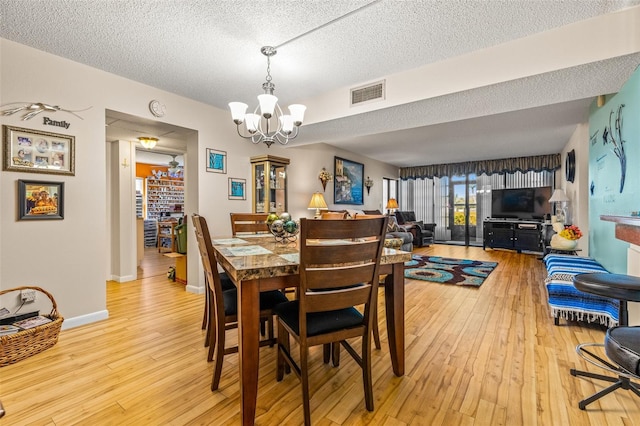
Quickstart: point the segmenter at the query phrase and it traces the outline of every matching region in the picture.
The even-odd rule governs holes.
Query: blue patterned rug
[[[473,260],[446,258],[434,256],[425,256],[413,255],[412,260],[405,263],[405,278],[428,281],[439,283],[460,285],[479,286],[483,283],[485,279],[495,268],[499,264],[496,262],[486,262]]]

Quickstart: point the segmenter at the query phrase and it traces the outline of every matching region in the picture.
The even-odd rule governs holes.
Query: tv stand
[[[544,252],[544,228],[542,222],[533,220],[517,219],[486,219],[483,223],[483,249],[490,248],[501,248],[515,250],[519,253],[523,251]]]

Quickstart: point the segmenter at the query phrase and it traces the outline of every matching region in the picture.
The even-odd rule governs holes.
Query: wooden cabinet
[[[287,210],[287,166],[290,162],[290,159],[269,155],[264,155],[251,158],[252,170],[252,187],[253,213],[275,212],[279,215]]]
[[[184,181],[175,179],[162,179],[146,178],[146,184],[147,206],[147,219],[158,219],[165,213],[180,213],[184,211]]]
[[[543,223],[533,221],[511,220],[498,220],[485,220],[483,224],[483,247],[512,249],[520,252],[525,251],[544,252],[544,246]]]

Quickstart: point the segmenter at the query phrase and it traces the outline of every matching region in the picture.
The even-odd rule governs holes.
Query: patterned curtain
[[[426,178],[459,176],[468,174],[485,175],[512,173],[519,171],[525,173],[529,171],[553,171],[561,168],[561,153],[537,156],[511,158],[492,160],[470,161],[468,162],[410,167],[400,168],[400,177],[402,180]]]

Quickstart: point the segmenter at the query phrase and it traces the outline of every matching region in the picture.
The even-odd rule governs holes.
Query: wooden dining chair
[[[207,332],[209,336],[209,342],[208,361],[215,361],[214,371],[212,379],[211,390],[218,389],[224,355],[238,352],[237,346],[225,348],[225,332],[230,329],[237,328],[237,290],[235,286],[231,289],[223,290],[221,279],[214,253],[207,223],[204,217],[194,214],[193,221],[201,258],[207,279],[207,291],[209,295],[208,323]],[[273,309],[277,304],[289,301],[279,290],[260,292],[260,318],[268,323],[268,338],[261,340],[260,346],[273,345],[275,341],[273,334]]]
[[[269,214],[267,213],[230,213],[232,233],[234,237],[240,234],[245,234],[268,233],[269,229],[266,221]]]
[[[360,220],[324,220],[300,219],[300,284],[299,299],[278,305],[275,310],[278,317],[278,348],[276,377],[278,381],[282,380],[288,365],[301,381],[305,425],[310,425],[309,362],[309,347],[330,344],[334,348],[341,344],[362,369],[366,409],[372,411],[374,407],[371,368],[371,333],[376,306],[380,264],[387,224],[386,216]],[[290,350],[290,335],[298,344],[300,366],[295,362]],[[346,341],[351,338],[361,338],[361,350],[360,354]]]
[[[208,330],[209,323],[210,295],[208,288],[209,287],[207,274],[205,269],[204,275],[204,279],[207,290],[205,293],[205,303],[202,323],[200,328],[203,330]],[[221,272],[219,273],[222,289],[222,291],[230,290],[235,288],[235,285],[225,272]],[[192,217],[192,222],[196,231],[196,240],[199,242],[197,233],[196,222],[200,216],[195,213]],[[210,342],[210,336],[208,332],[205,335],[205,339],[204,346],[209,348]]]
[[[339,220],[346,219],[347,214],[346,210],[345,212],[322,212],[320,218],[324,220]]]
[[[379,350],[381,349],[381,342],[378,321],[377,308],[374,311],[374,320],[372,329],[375,348]],[[320,217],[320,219],[325,220],[343,220],[347,218],[347,211],[343,212],[323,212]],[[339,352],[335,353],[336,358],[333,362],[337,365],[339,362]],[[354,219],[362,219],[368,217],[362,215],[355,215]],[[329,356],[329,355],[325,350],[325,358]],[[381,215],[377,215],[377,217],[384,217]]]

